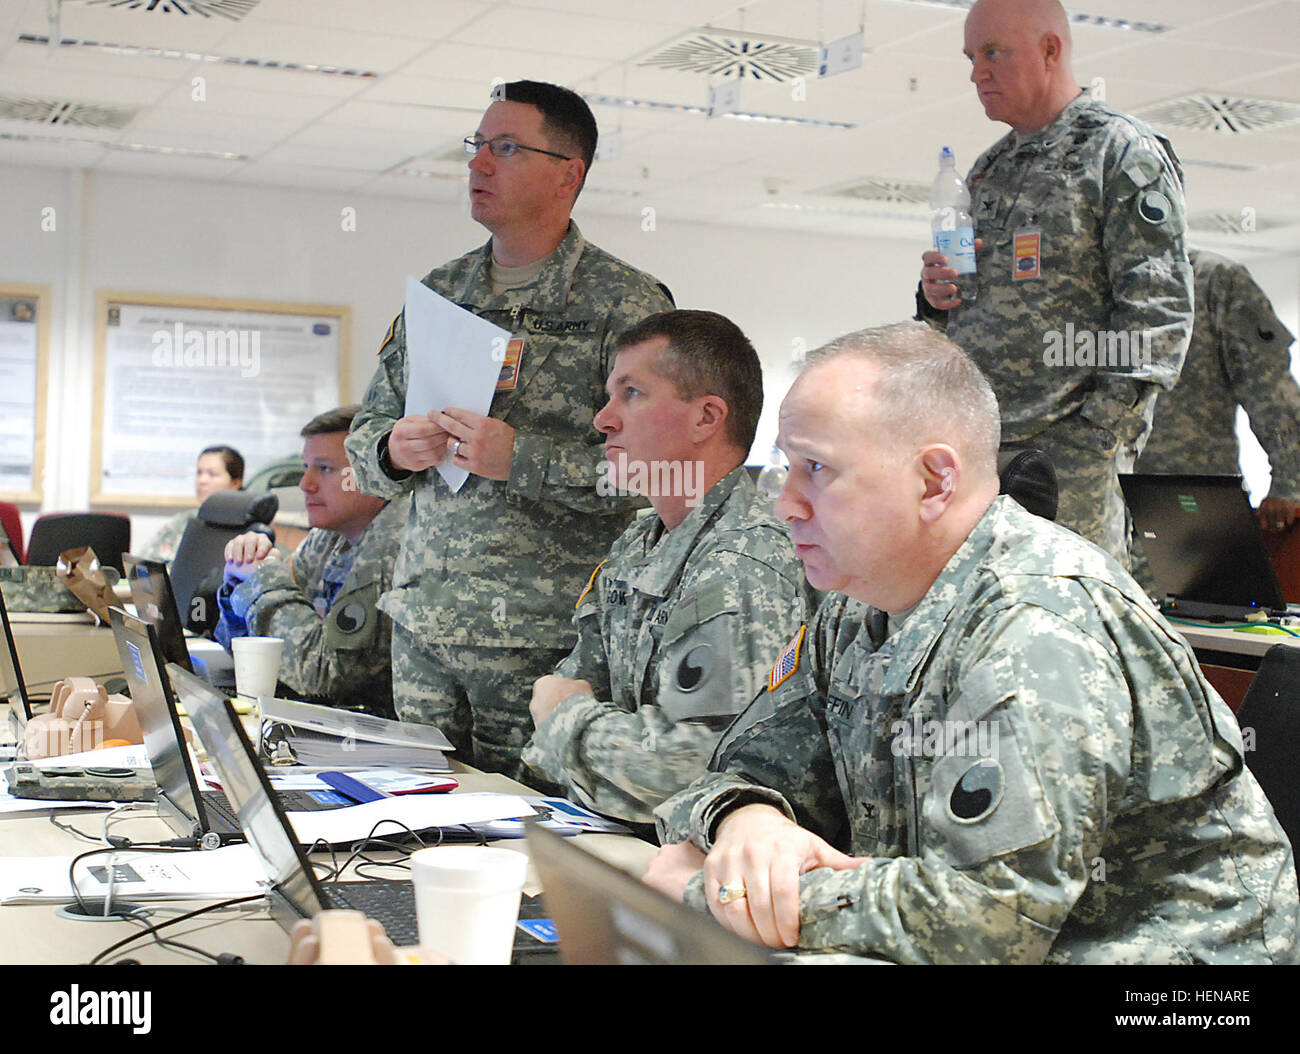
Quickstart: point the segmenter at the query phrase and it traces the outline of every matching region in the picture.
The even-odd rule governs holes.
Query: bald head
[[[1071,66],[1071,41],[1068,15],[1057,0],[979,0],[969,12],[965,27],[965,52],[972,62],[972,78],[989,119],[1008,123],[1020,134],[1034,133],[1052,122],[1079,91]]]

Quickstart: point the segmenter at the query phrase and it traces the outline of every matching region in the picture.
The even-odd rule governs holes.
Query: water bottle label
[[[935,249],[947,256],[950,265],[961,275],[976,273],[975,248],[974,244],[975,238],[973,228],[968,226],[947,230],[938,230],[933,232]]]

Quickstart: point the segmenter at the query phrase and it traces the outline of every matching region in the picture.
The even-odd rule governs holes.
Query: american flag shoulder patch
[[[787,645],[773,665],[769,679],[769,692],[775,691],[780,685],[794,673],[798,666],[802,644],[806,630],[806,624],[801,626],[798,632]]]
[[[575,609],[579,607],[585,598],[591,591],[594,586],[597,577],[605,561],[601,561],[596,567],[591,576],[588,583],[579,596],[575,604]]]

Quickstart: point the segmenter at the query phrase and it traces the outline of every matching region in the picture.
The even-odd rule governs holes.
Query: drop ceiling
[[[605,141],[580,208],[594,213],[649,208],[681,220],[864,236],[915,237],[927,221],[914,189],[932,180],[939,145],[952,145],[963,167],[1005,130],[986,121],[970,86],[962,45],[962,4],[900,0],[655,0],[63,0],[8,0],[0,6],[0,97],[0,164],[136,173],[454,202],[465,197],[458,141],[474,129],[495,79],[534,78],[566,84],[592,99]],[[1151,111],[1170,121],[1185,113],[1228,115],[1199,129],[1167,127],[1186,169],[1190,213],[1205,225],[1194,239],[1245,257],[1300,249],[1300,118],[1300,70],[1300,2],[1288,0],[1241,4],[1229,12],[1218,0],[1085,0],[1072,10],[1095,17],[1074,29],[1076,75],[1122,110]],[[830,78],[793,79],[802,50],[859,32],[865,32],[862,66]],[[745,70],[765,72],[740,79],[739,110],[785,121],[706,116],[711,89]]]

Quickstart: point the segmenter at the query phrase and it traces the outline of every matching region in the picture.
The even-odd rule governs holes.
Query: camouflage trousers
[[[521,774],[521,754],[534,729],[529,707],[534,680],[553,671],[571,649],[486,647],[422,642],[399,623],[394,623],[392,645],[393,698],[400,720],[438,726],[456,748],[456,759],[488,772],[498,772],[515,779]]]
[[[1059,488],[1059,507],[1056,522],[1074,531],[1108,552],[1126,568],[1130,565],[1129,549],[1130,521],[1118,480],[1119,471],[1131,471],[1132,451],[1119,444],[1112,432],[1093,426],[1077,415],[1071,415],[1026,440],[1003,444],[1002,450],[1040,449],[1050,457],[1057,473]]]

